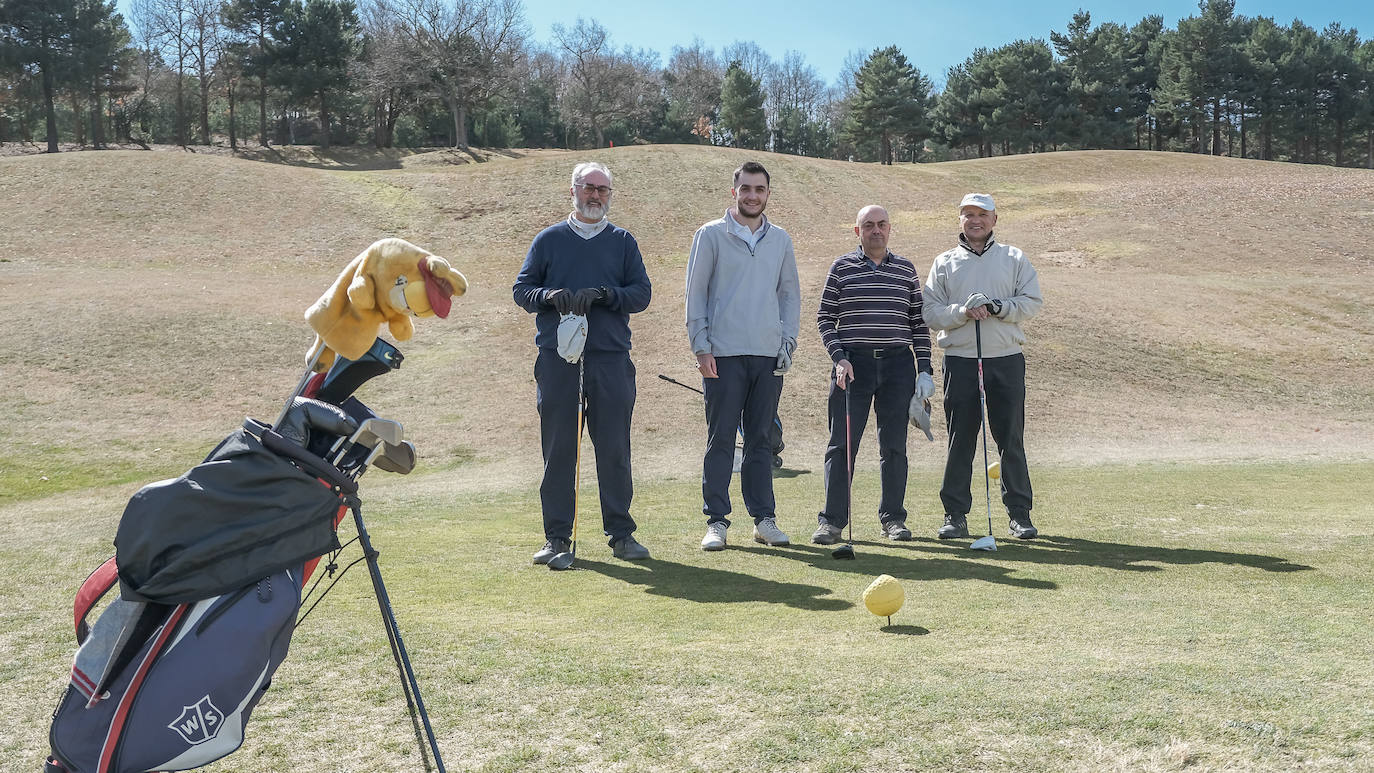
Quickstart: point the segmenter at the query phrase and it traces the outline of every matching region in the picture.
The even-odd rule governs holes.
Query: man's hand
[[[1001,301],[989,298],[981,292],[975,292],[969,296],[964,307],[964,313],[969,319],[981,320],[1001,314],[1002,306]]]
[[[915,386],[914,399],[917,401],[926,401],[934,395],[935,389],[932,376],[924,372],[920,372],[917,377]]]
[[[544,293],[543,301],[548,304],[552,305],[556,312],[563,315],[572,313],[574,302],[574,296],[569,290],[562,288],[547,290]]]
[[[846,389],[848,384],[852,383],[854,379],[854,371],[851,363],[846,359],[842,359],[835,364],[835,381],[837,386],[841,389]]]
[[[606,293],[605,288],[583,288],[574,293],[571,313],[584,316],[589,312],[591,306],[595,303],[604,303],[606,299]]]
[[[709,353],[696,355],[699,371],[704,378],[718,378],[717,368],[715,359],[713,355]]]

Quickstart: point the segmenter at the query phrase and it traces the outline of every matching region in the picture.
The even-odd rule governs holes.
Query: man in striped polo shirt
[[[897,540],[911,540],[904,503],[908,471],[907,424],[911,411],[934,394],[929,332],[922,314],[921,282],[913,264],[887,249],[891,226],[886,209],[872,204],[858,211],[854,230],[861,247],[835,260],[828,272],[816,320],[821,338],[834,364],[828,404],[830,439],[824,458],[826,501],[811,542],[825,545],[837,543],[850,515],[848,476],[853,457],[846,458],[846,446],[856,455],[871,406],[876,418],[880,461],[881,495],[878,513],[884,536]]]

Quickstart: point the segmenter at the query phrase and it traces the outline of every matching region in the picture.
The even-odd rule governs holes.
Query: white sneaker
[[[726,533],[728,526],[725,522],[713,522],[708,524],[706,533],[701,542],[701,548],[706,551],[717,551],[722,550],[727,546]]]
[[[763,518],[754,527],[753,537],[756,542],[772,546],[786,546],[790,544],[789,536],[781,531],[777,526],[774,518]]]

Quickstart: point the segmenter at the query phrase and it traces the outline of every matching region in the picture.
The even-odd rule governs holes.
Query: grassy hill
[[[579,152],[488,154],[486,163],[462,163],[447,151],[375,159],[382,170],[356,154],[324,164],[316,156],[285,157],[306,167],[186,153],[108,152],[0,158],[0,321],[11,333],[0,346],[1,411],[12,418],[0,432],[7,449],[39,448],[79,469],[114,458],[135,468],[184,462],[247,414],[270,417],[294,384],[312,336],[299,317],[346,261],[377,237],[399,235],[450,258],[473,283],[449,320],[421,320],[403,371],[364,388],[364,399],[405,423],[428,468],[500,485],[538,473],[537,420],[533,409],[532,318],[511,303],[510,286],[532,235],[567,213],[567,177],[575,161],[595,157],[617,175],[613,219],[637,234],[656,289],[652,306],[633,320],[640,385],[634,442],[640,476],[691,475],[702,444],[699,401],[654,375],[694,376],[682,322],[685,257],[694,228],[727,208],[730,171],[745,158],[762,157],[775,178],[769,215],[795,237],[803,285],[803,331],[797,363],[783,394],[789,466],[816,466],[823,446],[826,360],[810,319],[828,262],[853,246],[852,214],[867,202],[886,204],[895,222],[892,247],[924,268],[955,236],[954,202],[967,190],[991,191],[1000,201],[999,237],[1028,251],[1041,274],[1046,310],[1030,324],[1028,442],[1033,464],[1182,459],[1368,457],[1374,453],[1374,381],[1368,367],[1374,336],[1370,315],[1374,172],[1143,152],[1062,153],[917,166],[883,167],[692,146],[658,146]],[[0,452],[37,492],[58,481],[26,452]]]
[[[699,398],[654,376],[693,377],[683,324],[683,273],[692,230],[727,208],[729,172],[752,152],[675,146],[489,154],[278,151],[251,159],[175,152],[105,152],[0,158],[0,533],[0,683],[0,755],[14,770],[40,768],[52,708],[66,683],[74,586],[106,557],[125,500],[143,483],[182,472],[248,414],[271,419],[298,378],[312,335],[300,317],[347,261],[375,238],[397,234],[449,257],[473,282],[449,320],[420,320],[402,371],[365,385],[360,397],[405,425],[422,458],[415,475],[364,478],[365,509],[449,770],[716,771],[1178,771],[1367,770],[1373,751],[1371,505],[1363,490],[1374,454],[1374,324],[1370,320],[1374,172],[1165,154],[1091,151],[890,168],[762,154],[775,179],[769,214],[796,240],[808,318],[830,260],[851,248],[853,212],[866,203],[885,203],[896,224],[892,247],[924,267],[955,238],[954,202],[971,189],[998,196],[1000,238],[1025,249],[1040,270],[1046,311],[1030,324],[1028,435],[1042,539],[1007,541],[993,554],[934,539],[942,445],[912,440],[911,543],[875,538],[876,462],[869,442],[855,478],[857,560],[843,563],[804,539],[819,499],[827,362],[809,320],[784,395],[788,472],[777,480],[778,512],[794,546],[763,549],[733,528],[730,551],[701,553],[698,481],[703,423]],[[539,542],[532,318],[511,303],[510,286],[532,235],[567,214],[568,172],[585,157],[606,161],[617,175],[613,219],[638,235],[656,289],[653,305],[633,320],[638,373],[635,516],[653,561],[615,562],[587,524],[575,572],[553,573],[528,562]],[[359,568],[310,617],[255,715],[243,750],[206,770],[398,771],[420,768],[371,590]],[[888,627],[864,611],[859,594],[881,572],[903,582],[908,603]]]

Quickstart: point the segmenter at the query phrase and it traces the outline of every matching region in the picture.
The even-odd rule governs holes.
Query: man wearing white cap
[[[935,258],[924,292],[924,320],[936,334],[936,342],[944,352],[943,389],[948,435],[948,455],[940,494],[946,515],[937,536],[942,539],[968,537],[967,515],[971,507],[971,469],[980,433],[982,412],[978,385],[976,329],[980,327],[984,383],[988,413],[988,425],[1000,456],[1002,502],[1007,509],[1011,536],[1030,540],[1039,534],[1031,519],[1032,491],[1024,448],[1025,363],[1021,348],[1026,339],[1020,324],[1036,315],[1043,304],[1036,271],[1020,249],[996,242],[992,232],[998,218],[992,196],[973,192],[961,200],[959,245]]]
[[[532,242],[513,289],[515,303],[535,315],[538,355],[534,367],[545,474],[540,488],[545,544],[532,558],[535,564],[547,564],[552,557],[569,550],[576,504],[575,482],[579,442],[579,400],[585,400],[586,429],[594,447],[603,529],[614,556],[628,560],[647,560],[650,552],[632,536],[637,526],[629,511],[633,495],[630,452],[630,427],[636,394],[635,369],[629,355],[631,344],[630,315],[644,310],[651,300],[651,285],[636,241],[630,233],[607,220],[612,191],[611,171],[596,161],[575,166],[569,192],[574,211],[564,220],[541,231]]]

